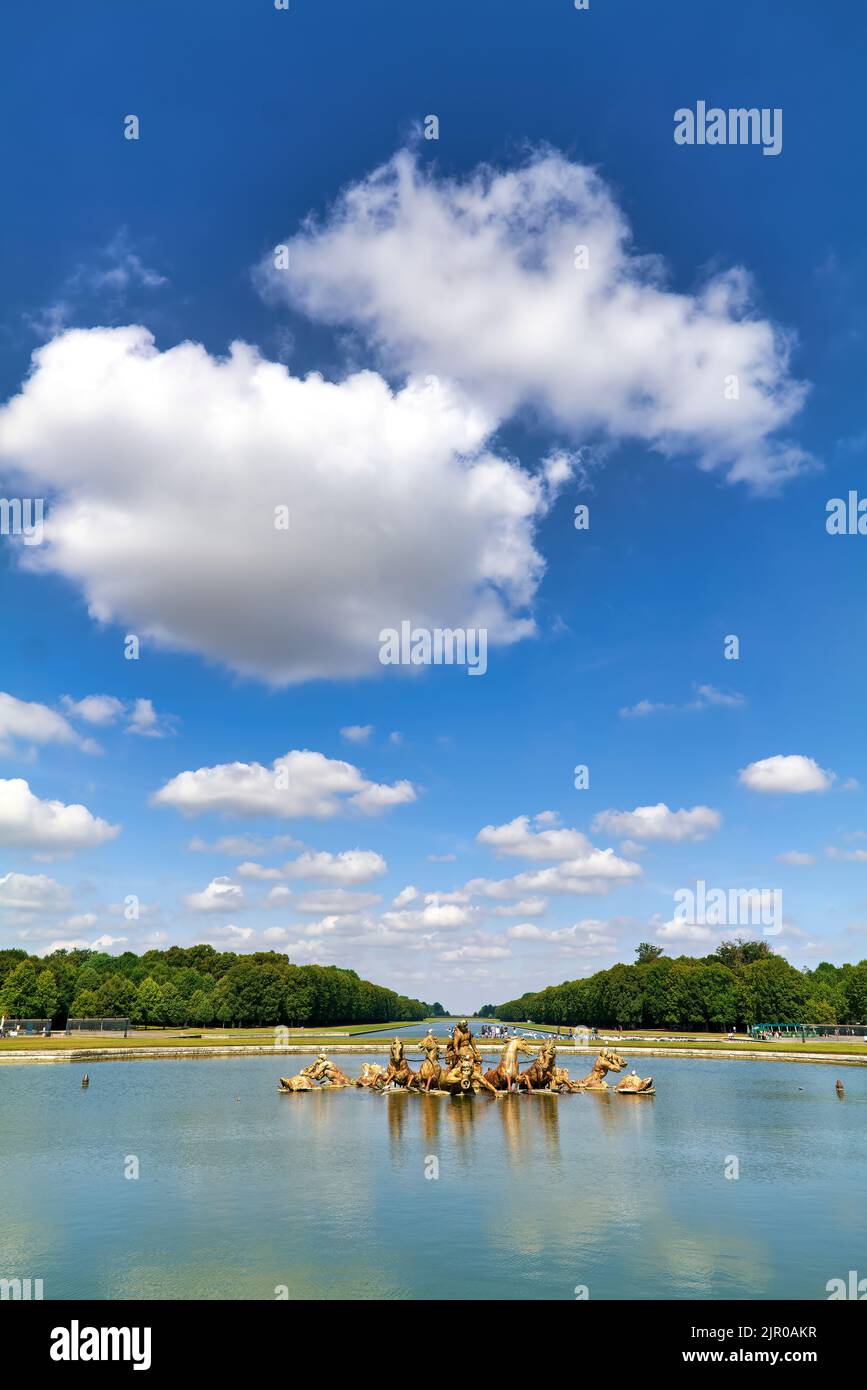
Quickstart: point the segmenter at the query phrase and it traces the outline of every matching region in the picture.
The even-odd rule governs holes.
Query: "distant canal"
[[[587,1287],[591,1299],[824,1299],[828,1280],[867,1270],[867,1069],[845,1069],[846,1100],[835,1096],[833,1068],[800,1064],[641,1058],[634,1065],[656,1077],[657,1095],[643,1101],[608,1095],[456,1099],[346,1091],[280,1096],[277,1077],[306,1063],[307,1057],[256,1057],[91,1064],[89,1090],[80,1089],[80,1066],[4,1066],[0,1071],[0,1277],[43,1279],[45,1298],[271,1299],[284,1287],[292,1299],[574,1299],[576,1287]],[[341,1055],[340,1064],[354,1073],[364,1058]],[[580,1076],[590,1058],[572,1057],[568,1065]]]
[[[357,1038],[368,1038],[383,1041],[394,1037],[405,1038],[418,1038],[425,1035],[430,1028],[435,1037],[444,1038],[451,1033],[457,1020],[454,1016],[446,1019],[437,1019],[414,1023],[403,1027],[383,1029],[379,1026],[372,1026],[369,1031],[353,1034]],[[529,1038],[542,1038],[557,1035],[542,1025],[537,1027],[513,1025],[495,1025],[508,1026],[510,1035],[513,1031]],[[478,1042],[484,1041],[480,1035],[486,1020],[469,1017],[468,1022]]]

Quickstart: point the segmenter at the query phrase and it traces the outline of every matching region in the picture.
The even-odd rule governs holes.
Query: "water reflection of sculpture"
[[[601,1048],[588,1075],[580,1080],[572,1080],[567,1069],[556,1065],[557,1055],[554,1040],[546,1040],[527,1069],[519,1071],[518,1054],[532,1056],[534,1051],[520,1036],[509,1040],[496,1067],[484,1072],[482,1059],[466,1019],[455,1025],[446,1047],[444,1067],[440,1064],[438,1043],[430,1028],[422,1043],[424,1056],[418,1074],[411,1069],[405,1056],[403,1041],[396,1037],[391,1045],[388,1064],[385,1068],[376,1063],[365,1063],[354,1085],[378,1091],[389,1089],[464,1096],[486,1091],[499,1097],[514,1090],[560,1094],[608,1090],[607,1075],[609,1071],[620,1073],[626,1065],[625,1059],[611,1049]],[[293,1077],[281,1079],[281,1090],[293,1092],[354,1084],[322,1051],[315,1062]],[[653,1095],[653,1077],[641,1078],[634,1072],[615,1085],[615,1093],[625,1095]]]
[[[503,1152],[511,1165],[520,1166],[538,1157],[540,1140],[551,1160],[558,1160],[560,1153],[560,1105],[545,1103],[540,1105],[514,1104],[505,1104],[495,1107],[501,1127]],[[470,1107],[448,1106],[447,1111],[476,1109],[480,1114],[484,1107]],[[421,1108],[438,1110],[442,1107],[432,1106]],[[604,1107],[613,1111],[618,1107],[612,1105]]]

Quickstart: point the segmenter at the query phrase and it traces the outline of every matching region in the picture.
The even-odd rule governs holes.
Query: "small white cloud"
[[[169,730],[174,721],[170,718],[161,718],[157,713],[150,699],[140,698],[128,705],[116,697],[100,694],[86,696],[77,702],[67,695],[62,698],[62,703],[70,717],[98,727],[105,727],[116,724],[123,715],[127,717],[126,732],[153,737],[160,737]]]
[[[657,927],[655,933],[657,939],[664,942],[672,941],[676,942],[709,943],[719,940],[719,929],[714,930],[706,926],[690,923],[676,918]]]
[[[97,291],[108,290],[117,299],[123,299],[128,290],[136,286],[148,289],[160,288],[168,283],[167,277],[147,266],[140,255],[132,249],[127,229],[122,227],[102,253],[97,263],[89,267],[79,266],[71,283],[77,282],[88,286]]]
[[[293,896],[292,890],[283,884],[272,888],[267,895],[267,902],[269,906],[276,906],[283,905],[289,901]]]
[[[328,915],[337,916],[360,912],[381,902],[379,895],[352,891],[342,888],[320,890],[298,895],[294,902],[295,911],[323,916]],[[281,890],[275,888],[268,896],[273,900]]]
[[[505,918],[516,917],[541,916],[547,910],[548,902],[544,897],[520,899],[512,903],[499,906],[493,909],[491,915]]]
[[[121,228],[107,245],[96,252],[89,262],[80,262],[66,278],[52,303],[35,312],[24,315],[25,321],[39,337],[50,338],[63,331],[79,317],[98,318],[100,322],[110,321],[125,304],[131,291],[136,289],[155,290],[168,283],[166,277],[148,266],[133,248],[126,228]]]
[[[374,726],[369,724],[367,725],[352,725],[341,728],[340,733],[343,738],[348,741],[355,744],[366,744],[374,730]]]
[[[621,708],[619,713],[622,718],[640,718],[660,713],[698,712],[714,706],[733,708],[741,707],[746,703],[744,697],[737,692],[724,692],[709,684],[695,685],[696,694],[691,700],[681,703],[652,702],[646,699],[642,699],[634,705]]]
[[[388,867],[383,857],[375,851],[355,849],[334,854],[326,852],[307,851],[295,860],[283,866],[283,873],[287,878],[308,880],[314,882],[354,885],[366,883],[387,873]]]
[[[32,744],[47,744],[51,743],[75,745],[87,752],[96,751],[96,747],[89,741],[82,740],[64,717],[41,703],[23,701],[5,692],[0,692],[0,752],[11,750],[16,741]]]
[[[401,932],[440,930],[451,930],[470,925],[474,920],[475,914],[473,909],[458,903],[440,901],[437,895],[431,894],[426,896],[424,906],[420,909],[401,909],[383,913],[382,923],[388,928]]]
[[[138,698],[135,702],[129,717],[127,728],[129,732],[145,736],[154,737],[162,737],[162,732],[156,711],[150,699]]]
[[[392,907],[395,909],[401,909],[407,906],[419,897],[419,891],[412,885],[408,885],[392,900]]]
[[[0,878],[0,908],[5,910],[50,912],[63,910],[69,899],[69,890],[45,875],[26,875],[14,872],[10,872]]]
[[[510,957],[511,953],[507,946],[492,944],[467,944],[440,952],[438,958],[442,962],[446,963],[455,962],[474,962],[503,959]]]
[[[415,801],[416,789],[407,781],[386,785],[368,781],[353,764],[330,759],[318,752],[294,750],[274,760],[269,769],[258,763],[235,762],[179,773],[152,796],[152,805],[173,807],[188,816],[212,812],[221,812],[241,816],[268,816],[278,818],[329,818],[349,809],[372,815],[396,805]]]
[[[217,939],[217,944],[242,944],[250,940],[253,934],[253,929],[249,927],[240,927],[234,924],[210,929],[210,936]]]
[[[498,900],[507,900],[528,895],[606,895],[613,888],[641,876],[642,870],[639,864],[619,858],[612,849],[599,850],[591,846],[586,854],[549,867],[525,871],[508,879],[494,880],[483,878],[473,879],[464,886],[470,895]]]
[[[753,791],[764,793],[797,794],[828,790],[835,779],[835,774],[820,767],[813,758],[800,755],[776,755],[771,757],[751,763],[739,772],[739,783]]]
[[[63,929],[77,932],[90,930],[97,925],[98,919],[97,915],[93,913],[84,913],[71,916],[64,922],[61,925]]]
[[[788,865],[804,867],[812,865],[816,862],[815,856],[809,853],[792,850],[776,855],[777,861]]]
[[[671,810],[664,802],[649,806],[640,806],[631,811],[608,810],[598,813],[593,822],[593,829],[619,837],[643,841],[662,841],[666,842],[701,841],[720,826],[722,818],[719,812],[702,805],[689,809]]]
[[[241,886],[231,881],[228,877],[222,876],[212,880],[205,889],[200,892],[187,895],[182,901],[189,910],[206,913],[213,912],[236,911],[246,905],[245,895]]]
[[[668,704],[651,702],[646,699],[642,699],[632,706],[624,707],[619,710],[620,717],[641,717],[653,714],[658,712],[676,710],[678,706]]]
[[[120,718],[124,710],[123,702],[113,696],[103,695],[89,695],[78,701],[64,695],[61,702],[71,718],[78,719],[95,726],[101,727],[113,724]]]
[[[111,951],[113,947],[127,942],[128,937],[115,937],[105,934],[100,936],[90,943],[90,948],[96,951],[102,951],[107,952]]]
[[[256,837],[245,835],[228,835],[210,843],[197,836],[191,839],[186,847],[190,852],[224,855],[239,859],[259,857],[272,854],[284,853],[289,850],[303,848],[303,844],[290,836]]]
[[[723,692],[708,684],[704,684],[697,687],[697,696],[693,706],[713,705],[732,708],[740,707],[745,704],[744,696],[737,692]]]
[[[459,904],[436,901],[428,898],[419,916],[421,926],[448,929],[467,924],[473,920],[474,914],[473,910]]]
[[[268,868],[252,861],[245,861],[238,865],[236,872],[240,878],[256,881],[268,881],[281,880],[283,876],[282,871],[276,868]]]
[[[535,923],[529,922],[518,923],[507,930],[507,938],[514,940],[540,942],[557,945],[567,952],[575,951],[591,955],[600,949],[615,947],[617,939],[609,922],[592,919],[585,919],[563,929],[544,928]]]
[[[586,836],[577,830],[563,828],[534,831],[530,829],[529,816],[518,816],[511,822],[498,826],[489,825],[483,828],[476,837],[477,843],[491,848],[500,856],[504,855],[515,856],[532,860],[562,860],[587,855],[593,848]]]

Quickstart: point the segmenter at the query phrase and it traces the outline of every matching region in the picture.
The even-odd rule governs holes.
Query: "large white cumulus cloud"
[[[591,434],[637,439],[665,453],[692,452],[703,469],[722,468],[728,477],[764,490],[802,469],[809,460],[797,446],[775,438],[803,403],[804,387],[789,375],[790,337],[751,309],[749,276],[739,268],[711,277],[697,293],[675,293],[666,286],[659,260],[635,254],[629,228],[608,186],[595,172],[552,151],[537,152],[522,167],[503,172],[484,167],[463,181],[443,180],[422,170],[414,154],[406,150],[347,190],[323,222],[311,222],[290,241],[288,270],[267,259],[259,268],[260,285],[270,297],[283,298],[324,322],[356,324],[373,340],[390,370],[436,373],[456,381],[501,418],[524,404],[534,405],[581,442]],[[576,270],[575,247],[586,246],[590,264]],[[726,378],[738,377],[739,399],[726,398]]]
[[[95,847],[114,839],[120,832],[120,826],[111,824],[93,815],[83,804],[63,804],[57,800],[42,800],[32,791],[26,779],[0,779],[0,845],[21,849],[29,849],[51,854],[62,854]]]
[[[233,816],[328,819],[346,810],[372,817],[416,799],[416,789],[406,779],[392,784],[376,783],[365,778],[357,767],[342,760],[334,760],[312,750],[293,750],[275,760],[269,769],[259,763],[234,763],[183,771],[158,790],[151,799],[153,805],[173,807],[189,817],[212,811]],[[317,867],[314,856],[303,856],[311,867]]]
[[[50,498],[43,546],[28,548],[22,562],[60,572],[84,589],[93,616],[279,684],[380,672],[378,633],[407,619],[424,627],[486,627],[492,642],[511,642],[534,630],[530,606],[544,566],[533,544],[534,524],[550,503],[552,487],[568,475],[568,461],[558,457],[538,476],[485,448],[493,420],[454,389],[411,380],[396,392],[375,372],[360,372],[335,385],[314,374],[301,380],[240,342],[221,360],[191,342],[160,352],[146,328],[69,330],[35,353],[32,375],[0,415],[0,461]],[[289,530],[275,528],[276,507],[289,507]]]

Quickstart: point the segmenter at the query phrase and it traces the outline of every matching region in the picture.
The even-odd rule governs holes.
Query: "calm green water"
[[[276,1286],[287,1285],[291,1298],[423,1298],[572,1299],[576,1285],[588,1285],[591,1298],[824,1298],[827,1279],[867,1270],[867,1069],[845,1069],[846,1101],[836,1099],[833,1068],[791,1064],[648,1059],[636,1069],[655,1074],[656,1097],[632,1101],[612,1095],[459,1100],[345,1091],[289,1096],[276,1093],[277,1077],[308,1058],[257,1058],[119,1063],[90,1066],[90,1090],[80,1090],[80,1066],[0,1067],[0,1277],[43,1278],[46,1298],[274,1298]],[[732,1154],[740,1161],[740,1179],[726,1180],[723,1168]],[[130,1154],[139,1161],[139,1179],[124,1178]],[[425,1178],[430,1156],[439,1160],[439,1179]],[[340,1062],[353,1073],[364,1058],[352,1056]]]

